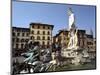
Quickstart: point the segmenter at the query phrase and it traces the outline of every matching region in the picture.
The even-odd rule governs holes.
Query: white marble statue
[[[75,17],[74,13],[73,13],[71,8],[70,7],[68,11],[69,21],[69,30],[73,28],[74,26],[75,28]]]
[[[76,48],[77,44],[77,40],[78,42],[77,37],[77,32],[75,24],[75,17],[74,13],[73,13],[71,8],[70,7],[68,11],[69,21],[69,39],[70,37],[69,41],[68,46],[69,49]]]

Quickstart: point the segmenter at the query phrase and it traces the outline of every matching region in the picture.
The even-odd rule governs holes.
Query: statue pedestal
[[[89,56],[87,51],[86,50],[86,49],[81,48],[77,47],[76,48],[68,49],[70,48],[63,49],[61,53],[63,53],[60,55],[63,55],[61,56],[69,59],[72,61],[70,62],[71,64],[80,65],[82,63],[87,62],[88,59],[87,59]],[[68,61],[67,59],[66,61]],[[72,59],[72,58],[73,58],[74,59]],[[71,59],[70,59],[70,58],[71,58]]]

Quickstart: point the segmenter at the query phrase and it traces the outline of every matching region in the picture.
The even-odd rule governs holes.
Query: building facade
[[[77,44],[79,47],[89,49],[87,48],[92,49],[94,47],[95,50],[95,44],[93,44],[93,35],[86,34],[86,31],[84,30],[78,30],[77,34],[78,40],[78,44]],[[68,45],[69,40],[69,36],[67,35],[69,35],[69,31],[67,30],[60,30],[59,33],[54,36],[53,39],[55,39],[56,43],[59,39],[60,41],[60,42],[62,45],[67,47]],[[94,43],[95,43],[95,42],[94,41]],[[93,47],[93,45],[94,45],[94,46]]]
[[[40,43],[40,47],[43,48],[50,48],[52,43],[52,35],[53,25],[44,24],[38,23],[30,23],[30,24],[29,28],[14,27],[12,27],[12,47],[15,53],[17,51],[20,51],[16,53],[20,53],[22,51],[23,53],[23,49],[25,51],[28,41],[31,40],[33,42],[39,42]]]
[[[16,27],[12,27],[12,48],[15,53],[14,54],[18,53],[20,54],[16,54],[18,55],[21,54],[19,53],[24,51],[22,50],[25,50],[27,42],[28,42],[29,38],[29,28],[24,28]],[[18,51],[18,52],[17,53],[17,51]]]
[[[78,30],[77,36],[78,38],[78,46],[82,48],[87,48],[87,42],[86,37],[87,39],[86,32],[85,30]]]
[[[53,39],[55,42],[59,41],[61,43],[62,47],[67,47],[69,39],[68,36],[68,31],[66,30],[59,30],[59,33],[54,36]]]
[[[93,61],[96,57],[96,39],[93,38],[93,35],[87,35],[87,46],[90,57],[90,59],[93,59]]]
[[[50,48],[50,47],[52,43],[52,35],[53,25],[46,24],[36,23],[30,23],[30,40],[34,41],[35,42],[39,42],[42,49],[43,48]]]

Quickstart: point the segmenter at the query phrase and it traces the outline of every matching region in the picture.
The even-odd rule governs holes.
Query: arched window
[[[13,36],[15,36],[15,33],[13,31]]]
[[[45,26],[43,26],[43,29],[45,29]]]
[[[40,36],[37,36],[37,40],[40,40]]]
[[[48,35],[48,40],[50,40],[50,37]]]
[[[30,39],[26,39],[25,42],[28,42],[29,40]]]
[[[21,42],[24,42],[24,39],[21,39]]]
[[[47,45],[50,45],[50,42],[48,40]]]
[[[18,37],[16,40],[16,42],[19,42],[20,41]]]
[[[47,28],[50,29],[50,27]]]
[[[45,35],[45,31],[43,31],[43,35]]]
[[[17,36],[20,36],[20,33],[17,33]]]
[[[34,31],[32,29],[31,34],[34,34]]]
[[[31,36],[31,40],[34,40],[36,38],[33,36]]]
[[[21,44],[21,48],[24,48],[24,44]]]
[[[32,25],[32,28],[34,28],[34,25]]]
[[[32,41],[32,36],[30,38]]]
[[[40,34],[40,31],[37,31],[37,34]]]
[[[25,36],[25,33],[22,33],[22,36]]]
[[[50,46],[50,42],[48,40],[47,44],[47,48],[51,47]]]
[[[50,35],[50,32],[48,30],[48,35]]]
[[[42,39],[45,40],[45,39],[44,35]]]
[[[16,48],[18,49],[19,48],[19,44],[16,44]]]
[[[45,42],[43,40],[43,45],[45,45]]]
[[[26,33],[26,36],[29,36],[29,33]]]

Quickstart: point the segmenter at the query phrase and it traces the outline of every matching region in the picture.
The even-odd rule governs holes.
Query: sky
[[[54,25],[53,34],[54,35],[56,35],[57,34],[59,30],[64,29],[68,29],[68,18],[69,18],[67,13],[69,8],[70,7],[71,7],[73,12],[74,12],[75,18],[75,24],[78,28],[79,29],[86,30],[88,34],[92,28],[94,36],[95,38],[95,34],[96,20],[96,14],[95,16],[96,12],[96,8],[95,6],[83,5],[78,5],[62,4],[47,3],[43,3],[29,2],[25,2],[13,1],[12,4],[12,26],[21,27],[25,27],[29,28],[29,24],[32,22],[38,23],[42,23],[47,24]]]

